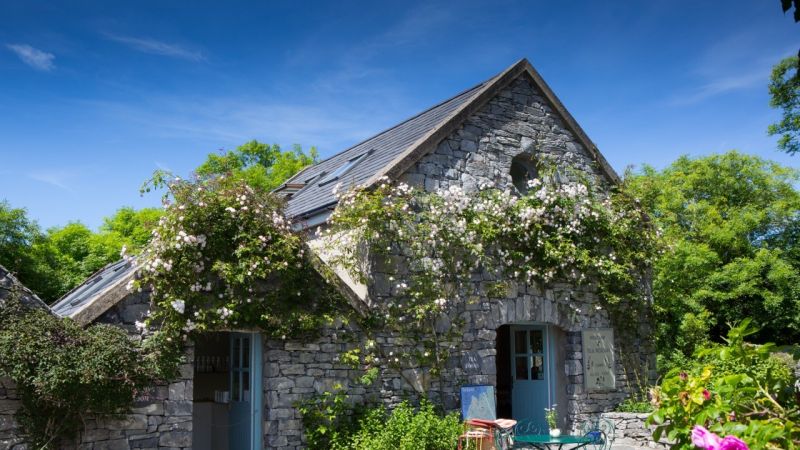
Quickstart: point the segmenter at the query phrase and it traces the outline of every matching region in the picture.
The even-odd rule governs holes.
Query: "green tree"
[[[220,154],[209,154],[206,160],[195,171],[199,176],[220,175],[228,175],[246,182],[252,187],[269,191],[276,188],[293,175],[305,167],[314,163],[318,155],[315,147],[311,147],[308,153],[304,152],[301,146],[295,145],[291,151],[283,151],[278,144],[269,145],[253,140],[236,148]]]
[[[100,228],[100,233],[117,234],[123,240],[128,249],[135,253],[145,245],[150,239],[153,230],[164,213],[160,208],[145,208],[138,210],[128,207],[122,207],[112,216],[105,218]]]
[[[773,67],[769,86],[770,98],[770,106],[782,110],[782,116],[779,122],[769,125],[768,130],[769,135],[779,135],[778,146],[780,150],[792,155],[796,154],[800,149],[800,77],[796,72],[798,65],[798,56],[793,56],[784,59]]]
[[[660,228],[666,250],[657,260],[654,267],[654,291],[659,359],[662,369],[681,363],[707,340],[720,341],[726,326],[752,316],[760,331],[754,338],[757,342],[774,341],[780,343],[796,342],[800,337],[800,267],[797,244],[800,221],[800,195],[793,185],[799,180],[797,171],[760,158],[733,152],[694,159],[683,156],[661,172],[646,165],[640,172],[627,176],[627,185]]]
[[[48,267],[42,261],[41,255],[36,248],[45,238],[37,223],[29,218],[25,209],[11,207],[7,201],[0,201],[0,263],[18,277],[21,282],[41,296],[45,289]]]

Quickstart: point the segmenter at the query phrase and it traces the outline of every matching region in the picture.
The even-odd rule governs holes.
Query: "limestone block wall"
[[[146,449],[150,450],[163,449],[175,450],[179,449],[190,450],[192,445],[192,386],[193,368],[191,364],[187,363],[180,366],[180,378],[170,383],[153,386],[141,393],[130,413],[119,419],[102,418],[89,420],[85,429],[80,435],[78,449],[83,450],[113,450]],[[191,347],[187,352],[187,356],[191,357],[193,353]]]
[[[27,448],[21,435],[21,431],[18,424],[15,419],[15,414],[20,404],[14,383],[10,379],[0,378],[0,450],[22,450]]]
[[[668,441],[657,442],[652,439],[653,426],[649,426],[644,423],[649,414],[626,413],[618,412],[608,412],[601,415],[602,418],[610,421],[614,424],[615,430],[615,436],[612,449],[627,450],[666,449],[670,447]]]
[[[433,152],[425,156],[401,176],[401,180],[412,185],[431,191],[456,185],[467,191],[476,191],[483,185],[493,185],[502,189],[513,187],[510,173],[512,158],[522,153],[528,153],[540,160],[547,160],[559,167],[569,167],[594,179],[601,186],[607,185],[608,181],[601,173],[590,154],[555,112],[529,78],[522,75],[501,91],[478,111],[469,117],[462,126],[441,142]],[[565,178],[571,176],[564,171]]]

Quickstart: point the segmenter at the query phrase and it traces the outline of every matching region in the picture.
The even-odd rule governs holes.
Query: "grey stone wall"
[[[0,378],[0,450],[22,450],[27,448],[21,435],[21,431],[15,419],[15,414],[20,404],[14,383],[10,380],[4,378]]]
[[[510,173],[512,158],[524,152],[531,154],[540,161],[546,160],[559,167],[570,167],[593,178],[599,185],[607,185],[608,181],[602,174],[589,153],[559,117],[527,76],[523,75],[515,80],[477,112],[468,118],[463,125],[450,136],[439,143],[435,151],[425,156],[401,176],[401,181],[431,191],[456,185],[467,191],[476,191],[481,185],[491,185],[504,189],[513,187]]]
[[[88,420],[86,428],[80,435],[78,449],[83,450],[121,450],[136,449],[151,450],[162,449],[177,450],[181,449],[190,450],[192,445],[192,388],[193,366],[187,363],[180,366],[180,378],[170,383],[153,386],[141,393],[130,413],[119,419],[97,418]],[[187,353],[188,360],[192,361],[192,349],[188,348]]]
[[[653,349],[646,338],[650,333],[648,317],[642,317],[639,323],[613,324],[607,312],[599,309],[598,298],[590,287],[579,288],[566,284],[553,286],[543,292],[533,286],[515,286],[504,299],[491,299],[486,296],[487,284],[495,281],[490,274],[477,274],[474,290],[478,298],[465,314],[465,331],[462,352],[480,355],[485,371],[479,374],[464,374],[458,366],[453,368],[453,380],[465,379],[471,383],[494,383],[495,331],[500,325],[522,321],[533,321],[555,325],[566,335],[564,366],[557,368],[568,404],[558,413],[570,423],[581,423],[587,416],[612,409],[632,390],[655,379],[655,362]],[[510,173],[513,158],[522,153],[529,153],[536,159],[575,170],[561,172],[565,179],[576,181],[579,176],[588,177],[599,191],[609,188],[609,180],[595,164],[590,154],[554,111],[529,78],[523,75],[515,80],[472,116],[450,136],[442,141],[433,152],[425,156],[402,176],[401,180],[429,191],[456,186],[472,193],[485,184],[514,190]],[[617,392],[584,392],[581,335],[582,328],[616,327]],[[374,288],[388,284],[380,273],[375,273],[372,296],[389,298],[390,294]],[[627,336],[644,336],[643,340],[631,340]],[[445,389],[455,395],[457,386]]]
[[[652,434],[654,427],[644,424],[648,414],[627,413],[617,412],[609,412],[601,415],[601,418],[608,420],[614,424],[615,434],[612,449],[621,450],[665,449],[671,447],[667,441],[660,442],[653,441]]]
[[[96,419],[88,421],[86,429],[80,434],[80,450],[175,449],[191,449],[192,442],[193,350],[192,346],[187,346],[185,361],[180,367],[180,379],[150,387],[139,395],[131,413],[120,419]],[[134,337],[139,335],[134,322],[143,320],[149,308],[149,297],[146,292],[129,294],[125,299],[100,316],[95,322],[115,325],[124,329]]]
[[[331,392],[338,383],[345,387],[353,402],[359,403],[365,400],[377,400],[374,389],[369,390],[355,381],[363,373],[339,362],[339,355],[353,347],[351,338],[360,336],[357,329],[340,325],[327,329],[319,339],[305,343],[289,341],[264,341],[264,397],[266,404],[264,422],[265,448],[298,449],[305,448],[302,433],[302,417],[295,407],[296,402],[327,392]]]

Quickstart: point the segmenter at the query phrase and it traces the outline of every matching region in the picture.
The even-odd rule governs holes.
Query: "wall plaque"
[[[468,352],[462,355],[462,367],[466,374],[481,374],[483,369],[481,359],[477,353],[472,352]]]
[[[613,329],[607,329],[587,329],[582,331],[583,355],[584,380],[587,391],[606,391],[615,389],[615,374]]]

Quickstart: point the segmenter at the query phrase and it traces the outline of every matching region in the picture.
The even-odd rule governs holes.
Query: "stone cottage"
[[[370,185],[385,177],[433,191],[455,185],[472,192],[485,183],[519,190],[536,173],[531,161],[542,158],[579,169],[603,190],[618,182],[618,176],[530,63],[523,59],[493,77],[303,171],[275,191],[287,199],[287,214],[298,226],[310,230],[323,226],[338,202],[332,191],[335,185]],[[303,449],[301,418],[293,404],[340,383],[347,387],[354,399],[373,399],[390,405],[408,397],[417,398],[425,375],[411,370],[404,374],[384,366],[378,381],[367,387],[353,381],[362,374],[340,363],[337,356],[352,345],[340,338],[345,325],[328,328],[316,342],[271,341],[248,329],[199,336],[188,351],[180,379],[142,394],[126,420],[91,422],[81,437],[81,449],[169,448],[174,449]],[[605,311],[594,308],[598,300],[592,287],[553,283],[547,289],[511,283],[502,295],[487,295],[480,273],[473,277],[478,299],[467,307],[458,355],[451,359],[438,391],[446,408],[459,409],[462,385],[489,385],[495,389],[498,416],[541,419],[543,408],[556,404],[562,429],[578,428],[587,418],[609,410],[654,374],[654,353],[646,337],[634,342],[620,342],[621,329],[615,328]],[[84,323],[112,323],[134,332],[134,322],[141,319],[149,307],[146,293],[129,293],[125,287],[136,271],[130,261],[121,261],[98,272],[51,307],[54,313]],[[343,275],[342,285],[350,299],[386,299],[392,295],[381,273],[373,273],[369,285],[360,285]],[[621,325],[637,329],[639,337],[649,335],[646,316],[640,322]]]

